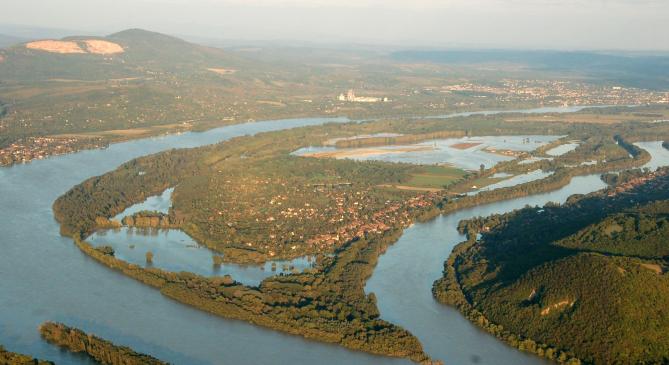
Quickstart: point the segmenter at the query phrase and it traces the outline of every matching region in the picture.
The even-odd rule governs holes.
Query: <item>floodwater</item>
[[[498,182],[468,193],[470,195],[476,194],[481,191],[487,191],[514,186],[546,178],[552,174],[552,172],[545,172],[542,170],[535,170],[524,174],[520,174]]]
[[[643,149],[647,151],[651,154],[651,160],[647,164],[642,167],[649,168],[653,171],[659,167],[667,165],[667,161],[669,161],[669,150],[665,149],[662,145],[663,141],[655,141],[651,142],[641,142],[635,143],[636,146]]]
[[[61,351],[41,340],[37,330],[38,325],[46,320],[60,321],[176,364],[283,364],[287,363],[352,364],[409,364],[406,360],[374,356],[254,326],[243,322],[216,317],[165,298],[159,292],[102,265],[80,252],[71,239],[60,236],[51,208],[53,200],[86,178],[104,173],[133,158],[172,148],[195,147],[242,135],[329,122],[345,122],[346,119],[315,118],[249,123],[220,128],[201,133],[187,133],[114,144],[107,149],[83,151],[0,169],[0,253],[0,344],[11,350],[54,361],[59,364],[91,364],[86,358]],[[522,353],[481,332],[452,309],[435,303],[430,292],[431,282],[439,277],[442,265],[454,244],[463,239],[454,231],[458,221],[469,216],[502,212],[529,204],[541,204],[549,200],[562,200],[569,194],[597,188],[598,179],[577,177],[572,184],[558,192],[483,206],[441,217],[427,223],[413,225],[382,258],[366,290],[376,292],[382,317],[404,326],[420,338],[429,354],[453,364],[478,363],[512,364],[542,363],[540,359]],[[154,205],[159,210],[165,200]]]
[[[345,157],[357,160],[369,160],[431,165],[440,164],[446,164],[467,170],[479,171],[481,163],[487,168],[494,166],[500,162],[512,160],[516,157],[501,154],[505,151],[528,152],[562,137],[547,135],[527,135],[525,136],[489,136],[454,138],[433,140],[411,145],[373,147],[374,154],[366,154],[367,148],[353,149],[336,149],[332,147],[304,147],[292,153],[296,155],[301,155],[320,152],[345,151],[360,151],[360,154],[349,154]],[[415,151],[406,151],[407,148],[415,148],[417,147],[425,147]],[[467,148],[457,148],[463,144],[471,146]]]
[[[301,271],[313,267],[314,257],[301,257],[290,260],[281,260],[269,261],[261,265],[243,265],[231,263],[224,263],[214,267],[214,255],[221,255],[199,244],[184,232],[178,229],[155,229],[122,227],[117,229],[99,230],[85,240],[95,246],[110,246],[114,249],[116,258],[145,267],[150,266],[173,272],[187,271],[205,276],[219,276],[230,275],[233,279],[246,285],[257,286],[265,278],[282,273],[289,273],[294,270]],[[156,211],[167,213],[171,205],[171,195],[174,189],[170,188],[165,190],[162,194],[148,198],[143,202],[131,206],[113,218],[120,220],[124,217],[143,210]],[[154,256],[151,264],[146,264],[146,254],[149,250]]]
[[[585,109],[592,108],[605,108],[617,105],[604,105],[592,106],[584,105],[582,106],[567,106],[545,107],[534,108],[526,109],[504,110],[478,111],[455,113],[426,117],[429,119],[445,119],[458,117],[479,116],[488,116],[500,114],[546,114],[555,113],[559,114],[564,113],[571,113],[578,112]],[[624,107],[635,107],[635,105],[627,105]]]
[[[561,156],[569,152],[574,150],[579,146],[579,142],[571,142],[569,143],[565,143],[555,147],[547,151],[546,152],[547,155],[556,157],[557,156]]]

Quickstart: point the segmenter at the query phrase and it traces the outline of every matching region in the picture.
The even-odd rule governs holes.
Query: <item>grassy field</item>
[[[425,166],[418,171],[412,174],[410,179],[406,185],[408,186],[422,188],[433,188],[442,189],[463,178],[467,173],[463,170],[448,166]]]

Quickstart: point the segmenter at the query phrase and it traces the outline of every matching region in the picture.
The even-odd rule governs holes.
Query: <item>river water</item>
[[[91,176],[102,174],[132,158],[168,149],[204,145],[241,135],[346,120],[317,118],[251,123],[220,128],[202,133],[187,133],[115,144],[104,150],[90,150],[0,169],[0,343],[8,349],[55,361],[59,364],[89,364],[84,357],[63,352],[41,340],[37,330],[38,325],[47,320],[61,321],[176,364],[212,364],[229,363],[270,364],[301,363],[337,364],[408,364],[406,360],[374,356],[265,329],[242,322],[215,317],[163,297],[159,292],[99,264],[80,252],[69,238],[61,237],[51,210],[52,202],[74,185]],[[458,221],[469,216],[503,212],[529,204],[541,204],[550,200],[561,201],[572,193],[591,191],[602,186],[597,177],[581,177],[557,192],[478,207],[439,218],[427,223],[413,225],[381,259],[366,289],[376,293],[383,318],[404,326],[420,338],[429,354],[453,364],[470,363],[521,364],[542,363],[540,359],[522,353],[503,344],[472,326],[454,310],[437,304],[430,294],[431,282],[440,276],[441,266],[453,246],[463,239],[455,230]]]

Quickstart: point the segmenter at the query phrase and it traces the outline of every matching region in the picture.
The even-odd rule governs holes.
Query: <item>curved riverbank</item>
[[[467,238],[457,230],[459,221],[479,216],[504,213],[527,206],[542,206],[549,202],[564,202],[572,194],[586,194],[606,187],[597,174],[557,179],[554,191],[522,196],[497,202],[493,199],[476,206],[450,211],[430,222],[417,224],[406,230],[398,242],[379,258],[379,263],[366,287],[367,292],[376,294],[381,317],[404,327],[420,339],[428,355],[435,359],[462,364],[494,363],[499,364],[544,364],[545,360],[516,350],[484,331],[476,324],[469,321],[455,308],[442,305],[430,294],[433,283],[442,277],[444,266],[443,260],[449,256],[454,248]],[[653,165],[669,163],[659,143],[639,144],[651,154],[636,161],[636,165]],[[479,345],[474,349],[468,348],[473,341]]]
[[[231,363],[274,364],[278,363],[375,364],[381,361],[392,364],[408,364],[408,360],[385,358],[348,350],[339,346],[316,342],[265,329],[239,321],[222,319],[170,300],[159,293],[132,279],[106,268],[80,252],[69,237],[60,236],[58,224],[54,221],[51,206],[53,201],[74,185],[89,177],[102,174],[133,158],[173,148],[193,147],[260,132],[331,122],[332,118],[259,122],[226,127],[203,133],[192,133],[133,141],[114,145],[104,150],[90,150],[0,169],[0,205],[6,208],[0,214],[0,229],[3,233],[0,260],[0,290],[4,294],[0,299],[0,343],[14,351],[52,360],[59,364],[94,364],[84,358],[58,350],[43,342],[35,329],[44,321],[51,320],[67,323],[110,340],[175,364],[217,364],[222,358]]]
[[[267,330],[234,320],[223,320],[164,298],[158,291],[149,290],[142,284],[108,269],[81,253],[69,238],[60,236],[51,211],[51,202],[71,187],[89,177],[104,173],[133,158],[173,148],[195,147],[242,135],[327,122],[333,119],[312,119],[251,123],[221,128],[203,133],[188,133],[116,144],[105,150],[90,150],[8,168],[0,169],[0,204],[6,208],[0,214],[0,229],[3,233],[0,260],[0,289],[4,294],[0,300],[0,342],[13,350],[41,358],[53,359],[59,364],[88,364],[86,360],[58,351],[43,343],[35,331],[38,325],[46,320],[62,321],[98,334],[113,341],[177,364],[212,364],[224,359],[232,363],[274,364],[279,363],[361,364],[392,363],[409,363],[401,359],[382,358]],[[490,359],[488,346],[481,346],[481,334],[475,327],[440,335],[467,339],[459,347],[449,349],[448,360],[454,363],[461,357],[468,361],[472,358]],[[516,350],[503,346],[494,356],[501,359],[519,354]],[[440,249],[428,254],[439,260],[438,272],[447,253]],[[380,299],[379,304],[383,319],[393,319],[385,316],[385,299]],[[434,343],[423,339],[420,335],[431,355]],[[428,295],[433,278],[421,291]],[[392,290],[397,284],[389,280],[387,289]],[[442,242],[444,237],[437,235],[435,244]],[[414,231],[417,225],[405,232],[404,237]],[[441,322],[431,317],[432,324],[438,326]],[[404,267],[401,261],[396,267]]]

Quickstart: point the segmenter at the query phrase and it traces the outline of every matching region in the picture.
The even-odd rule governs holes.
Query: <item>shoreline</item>
[[[386,356],[407,358],[421,364],[439,364],[429,358],[429,355],[421,351],[422,356],[415,353],[413,355],[384,352],[367,348],[359,343],[351,344],[344,343],[334,337],[332,333],[310,330],[305,333],[292,324],[280,324],[265,316],[243,314],[249,310],[244,306],[228,304],[224,309],[220,307],[227,304],[217,299],[211,299],[193,294],[188,283],[194,281],[200,283],[195,285],[200,286],[215,282],[217,278],[206,278],[192,273],[173,273],[154,268],[146,269],[102,253],[87,242],[73,235],[73,239],[76,246],[84,253],[107,267],[120,272],[132,278],[157,289],[165,296],[195,308],[221,317],[242,320],[257,325],[293,335],[297,335],[317,341],[334,343],[350,349]],[[410,223],[429,221],[442,214],[449,214],[462,209],[557,190],[567,185],[573,176],[587,175],[598,169],[580,168],[580,174],[566,174],[551,183],[545,180],[554,180],[556,175],[540,180],[511,187],[481,193],[475,196],[457,201],[451,200],[436,210],[437,206],[418,209]],[[389,237],[383,235],[376,239],[368,239],[367,242],[373,245],[380,245],[369,259],[368,272],[361,283],[363,287],[371,275],[378,259],[385,249],[381,248],[395,244],[408,225],[398,228],[393,228]],[[636,165],[645,163],[647,159],[631,159],[630,162]],[[537,190],[529,191],[526,186],[540,185]],[[241,285],[245,290],[255,290],[255,288]],[[503,195],[499,195],[499,190],[504,191]],[[266,283],[267,279],[261,283],[261,287]],[[350,246],[358,241],[351,241]],[[407,330],[401,329],[411,335]]]
[[[222,127],[249,123],[312,118],[330,118],[335,119],[346,118],[350,122],[355,122],[386,119],[393,119],[382,114],[377,117],[357,117],[346,115],[309,115],[292,114],[283,117],[279,116],[260,119],[234,120],[205,121],[198,125],[192,125],[193,120],[156,125],[124,130],[108,130],[96,132],[61,133],[52,135],[25,137],[29,138],[61,138],[69,136],[84,136],[86,140],[103,139],[101,146],[86,147],[86,146],[75,148],[71,151],[46,153],[39,157],[33,157],[24,161],[18,160],[7,163],[0,163],[0,168],[29,163],[36,160],[48,159],[52,157],[75,153],[87,150],[102,149],[106,148],[113,144],[148,138],[153,138],[189,132],[199,133]],[[462,111],[451,110],[448,114],[439,115],[407,116],[394,117],[397,119],[405,119],[409,120],[422,119],[445,119],[454,118],[485,117],[496,115],[513,114],[517,113],[525,115],[552,114],[575,114],[591,108],[603,109],[610,108],[617,108],[623,106],[630,108],[641,106],[639,105],[583,105],[576,108],[568,107],[544,107],[537,105],[518,109],[505,109]],[[121,132],[117,137],[104,140],[104,136],[111,134],[115,132]],[[552,108],[551,111],[543,112],[539,110],[545,108]],[[650,106],[662,106],[662,104],[654,104]],[[172,132],[168,129],[177,129]]]

